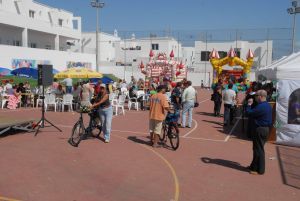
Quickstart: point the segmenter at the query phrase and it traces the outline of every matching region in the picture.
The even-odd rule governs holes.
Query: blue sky
[[[287,12],[287,8],[291,6],[291,0],[103,0],[106,5],[101,11],[101,29],[110,31],[115,29],[122,30],[161,30],[169,28],[173,30],[199,30],[208,29],[241,28],[292,27],[292,19]],[[90,0],[35,0],[37,1],[55,7],[64,9],[73,12],[74,14],[82,17],[84,31],[91,31],[95,30],[95,10],[90,5]]]

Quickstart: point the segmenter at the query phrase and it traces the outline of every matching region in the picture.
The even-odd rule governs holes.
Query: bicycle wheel
[[[100,135],[102,130],[102,126],[101,122],[99,125],[99,122],[95,119],[92,120],[91,135],[96,138],[99,138]]]
[[[166,138],[168,127],[165,123],[163,123],[162,132],[163,133],[159,135],[159,137],[160,141],[164,142]]]
[[[82,122],[80,121],[78,121],[73,127],[72,131],[71,138],[69,139],[72,145],[74,146],[78,146],[85,132],[85,129]]]
[[[174,151],[175,150],[179,147],[179,131],[177,125],[171,125],[173,126],[169,126],[168,135],[168,137],[170,141],[171,145]]]

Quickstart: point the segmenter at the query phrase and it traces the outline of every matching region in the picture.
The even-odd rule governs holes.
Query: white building
[[[1,53],[0,58],[0,66],[11,68],[22,67],[20,66],[16,66],[16,62],[24,60],[34,63],[33,67],[44,63],[53,64],[55,69],[62,70],[72,63],[84,63],[88,66],[95,66],[95,55],[83,55],[79,53],[65,52],[60,52],[70,50],[70,44],[68,41],[81,41],[81,18],[73,16],[73,13],[60,9],[50,7],[32,0],[0,0],[0,49]]]
[[[242,41],[223,42],[213,43],[207,43],[203,41],[195,41],[195,47],[189,48],[183,47],[183,59],[189,67],[188,75],[188,79],[195,80],[194,85],[200,85],[202,79],[206,86],[210,86],[212,82],[213,70],[212,66],[209,61],[209,54],[213,49],[217,50],[221,58],[227,56],[227,52],[232,48],[234,49],[237,54],[240,58],[245,60],[249,49],[250,49],[254,52],[254,56],[253,72],[258,68],[271,64],[272,60],[272,56],[273,42],[271,41],[256,42]],[[225,68],[230,68],[232,67],[225,66]],[[254,79],[254,75],[252,78]]]
[[[118,35],[117,31],[115,30],[113,35],[108,33],[100,32],[98,36],[99,44],[99,51],[100,65],[115,65],[116,61],[116,44],[120,43],[121,39]],[[96,33],[94,32],[83,32],[82,35],[82,40],[76,43],[74,47],[71,49],[75,52],[82,52],[90,54],[96,54]]]
[[[152,48],[155,55],[160,52],[166,53],[168,56],[173,49],[175,59],[182,59],[182,45],[175,39],[171,37],[158,37],[144,38],[136,39],[134,33],[131,39],[127,39],[123,40],[118,44],[116,44],[116,63],[121,64],[125,63],[129,65],[136,66],[142,61],[145,62],[149,61],[149,53]]]

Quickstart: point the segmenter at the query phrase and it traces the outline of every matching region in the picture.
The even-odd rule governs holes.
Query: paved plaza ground
[[[256,201],[300,201],[300,149],[291,147],[279,146],[269,143],[265,146],[266,154],[266,174],[261,176],[250,175],[245,168],[250,163],[252,156],[252,143],[245,136],[242,131],[241,122],[237,122],[234,126],[224,129],[222,125],[222,118],[212,116],[213,104],[209,99],[211,91],[199,90],[200,107],[194,109],[193,124],[192,128],[180,128],[180,148],[176,151],[166,148],[153,148],[148,145],[148,111],[126,111],[125,115],[114,116],[110,143],[106,144],[97,139],[90,139],[82,141],[78,148],[72,147],[67,143],[72,127],[80,115],[75,112],[47,112],[45,116],[63,130],[62,134],[52,127],[45,127],[35,138],[33,133],[20,133],[0,138],[0,200],[45,201],[189,201],[227,201],[231,200]],[[41,114],[40,109],[23,108],[13,111],[4,109],[0,111],[0,116],[31,118],[39,119]]]

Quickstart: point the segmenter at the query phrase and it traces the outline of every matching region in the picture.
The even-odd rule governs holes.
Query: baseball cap
[[[100,87],[106,88],[106,85],[102,83],[101,85],[100,83]]]

